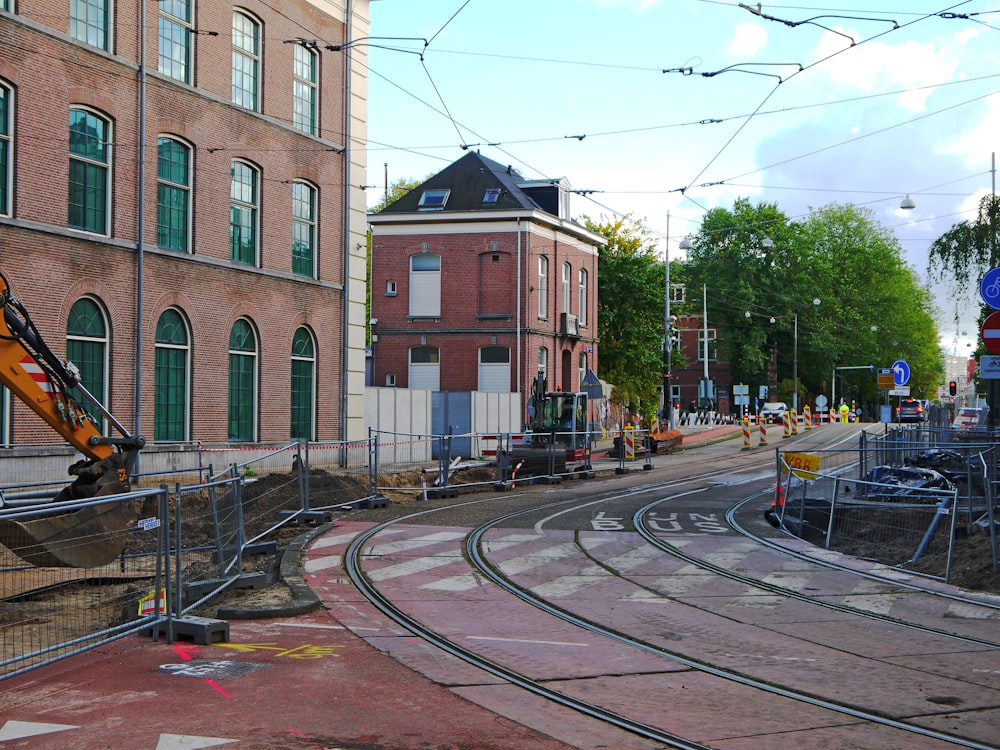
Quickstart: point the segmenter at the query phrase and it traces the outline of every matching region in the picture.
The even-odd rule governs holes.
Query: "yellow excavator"
[[[56,356],[45,343],[23,305],[15,298],[5,275],[0,271],[0,305],[4,311],[0,323],[0,382],[84,456],[69,468],[69,475],[77,477],[47,502],[54,509],[51,514],[33,514],[29,519],[0,517],[0,542],[24,560],[37,566],[93,568],[110,563],[122,553],[130,526],[134,526],[136,514],[131,503],[114,502],[91,504],[73,510],[59,511],[59,503],[124,493],[130,490],[129,476],[133,472],[138,451],[146,444],[144,438],[129,433],[80,382],[80,373],[73,364]],[[121,437],[104,436],[78,399],[77,394],[91,404],[121,433]],[[5,505],[0,491],[0,510]]]

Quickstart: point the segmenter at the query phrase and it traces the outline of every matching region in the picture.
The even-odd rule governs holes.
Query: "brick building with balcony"
[[[0,269],[52,349],[80,366],[84,384],[121,423],[158,442],[327,440],[364,436],[365,251],[366,209],[362,187],[365,183],[365,152],[351,144],[364,141],[365,48],[350,41],[368,37],[368,0],[288,0],[279,4],[248,0],[237,5],[193,0],[60,3],[0,0]],[[0,394],[0,445],[59,441],[54,433],[5,391]]]
[[[570,219],[570,188],[565,180],[526,180],[513,170],[472,151],[368,219],[372,229],[371,277],[372,385],[444,391],[529,392],[537,372],[545,372],[549,390],[577,391],[588,370],[597,372],[597,293],[598,248],[606,239]]]

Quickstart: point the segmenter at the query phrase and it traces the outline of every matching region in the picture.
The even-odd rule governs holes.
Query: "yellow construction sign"
[[[783,454],[782,473],[787,474],[789,470],[797,477],[805,479],[815,479],[820,466],[820,458],[818,455],[799,452],[789,452]]]

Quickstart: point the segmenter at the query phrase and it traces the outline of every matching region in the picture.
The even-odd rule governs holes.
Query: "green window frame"
[[[258,265],[258,242],[259,176],[257,170],[245,162],[233,161],[231,169],[231,229],[230,233],[231,259],[238,262],[254,265]]]
[[[80,383],[103,406],[107,406],[108,339],[106,319],[101,307],[93,298],[83,297],[75,302],[69,312],[67,327],[67,359],[74,364],[80,373]],[[80,402],[86,412],[100,429],[106,432],[107,426],[104,418],[96,406],[89,401],[84,401],[80,392],[76,389],[71,389],[70,396]]]
[[[231,330],[229,345],[228,436],[231,441],[254,441],[256,436],[257,412],[257,342],[253,327],[246,319],[239,319],[234,324]]]
[[[317,189],[307,183],[295,180],[292,185],[292,268],[294,274],[315,278],[316,266],[316,223]]]
[[[69,227],[104,235],[108,235],[108,197],[110,193],[109,179],[110,149],[110,123],[95,113],[85,109],[71,109],[69,127]]]
[[[109,51],[109,0],[70,0],[70,34],[72,38],[105,51]]]
[[[0,386],[0,445],[6,446],[10,444],[9,404],[10,398],[9,390],[5,386]]]
[[[157,323],[155,336],[154,389],[154,441],[185,441],[189,439],[189,416],[190,394],[189,384],[190,342],[188,327],[182,314],[177,309],[167,308],[161,315]]]
[[[234,104],[249,110],[258,111],[259,101],[260,59],[260,24],[245,13],[234,11],[232,30],[232,100]]]
[[[315,353],[316,349],[313,337],[305,327],[299,327],[293,336],[291,356],[291,416],[290,435],[291,439],[308,440],[315,440],[315,412],[316,372]]]
[[[316,134],[317,86],[317,61],[318,57],[315,51],[301,44],[296,44],[293,49],[293,126],[297,129],[311,135]]]
[[[190,84],[191,62],[193,30],[191,0],[159,0],[159,35],[158,68],[159,72],[181,82]]]
[[[176,139],[161,136],[158,140],[157,226],[157,245],[162,248],[186,252],[190,251],[190,176],[191,148]]]
[[[12,89],[0,83],[0,215],[11,215],[10,197],[12,186],[12,162],[11,153],[13,144],[12,140],[11,115],[13,94]]]

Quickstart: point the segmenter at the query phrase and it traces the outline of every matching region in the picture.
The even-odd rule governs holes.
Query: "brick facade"
[[[356,170],[360,158],[345,151],[345,53],[324,48],[367,33],[367,2],[353,3],[363,25],[350,31],[337,3],[316,4],[302,0],[274,4],[249,0],[238,6],[261,23],[259,113],[232,105],[232,5],[206,2],[192,3],[198,34],[193,35],[192,86],[181,83],[157,72],[159,2],[146,2],[145,150],[140,152],[139,2],[115,4],[109,53],[69,38],[68,4],[19,0],[16,14],[0,14],[0,81],[12,94],[12,187],[9,211],[0,217],[0,268],[54,352],[65,354],[68,311],[83,295],[95,300],[104,313],[108,330],[108,408],[122,424],[133,430],[139,401],[141,433],[153,437],[156,322],[168,307],[178,310],[187,323],[190,346],[190,439],[214,443],[228,438],[229,336],[236,319],[249,320],[257,338],[256,440],[289,440],[291,348],[295,330],[305,326],[315,341],[315,440],[334,440],[345,436],[345,382],[363,371],[363,347],[347,347],[345,313],[363,293],[353,289],[357,248],[364,238],[345,223],[345,206],[364,202],[363,194],[345,195],[345,185],[366,183]],[[83,106],[111,123],[109,229],[107,237],[68,228],[69,109]],[[191,148],[191,253],[157,247],[157,138],[175,138]],[[242,264],[230,260],[230,189],[232,161],[243,160],[258,171],[258,265]],[[292,127],[293,44],[282,40],[307,37],[317,39],[318,134],[310,136]],[[314,278],[292,274],[292,181],[305,181],[316,190]],[[59,442],[57,437],[20,403],[7,404],[5,439],[15,443]],[[140,162],[145,168],[142,223],[143,252],[138,254]]]
[[[435,213],[390,210],[370,217],[372,228],[372,310],[374,342],[372,348],[372,385],[409,388],[412,348],[424,346],[437,349],[440,391],[499,390],[522,393],[526,402],[539,366],[539,349],[546,349],[548,390],[579,391],[585,370],[598,371],[597,323],[598,247],[603,239],[571,221],[561,219],[532,204],[521,210],[442,211]],[[438,315],[412,313],[411,261],[424,253],[440,258],[440,304]],[[510,381],[487,389],[480,380],[480,359],[483,346],[509,349]],[[539,258],[546,258],[547,268],[543,294],[539,271]],[[562,268],[568,266],[568,309],[564,300]],[[580,271],[585,271],[585,300],[581,311]],[[468,165],[473,173],[488,172],[492,164],[481,170],[478,161]],[[482,196],[481,184],[465,188]],[[448,200],[462,207],[462,196],[452,196]],[[568,329],[563,313],[571,316]],[[451,178],[462,184],[461,174]]]

